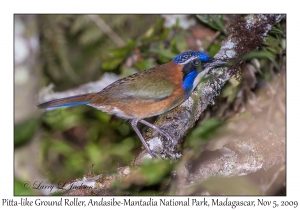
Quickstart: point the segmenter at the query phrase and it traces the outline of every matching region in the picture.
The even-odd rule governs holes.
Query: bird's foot
[[[161,130],[160,129],[160,133],[165,136],[168,140],[171,140],[174,145],[176,143],[174,139],[167,133]]]
[[[160,134],[164,136],[169,140],[171,140],[174,145],[176,144],[175,140],[167,133],[156,126],[144,120],[140,120],[140,122],[146,125],[160,133]]]
[[[150,149],[151,153],[148,152],[153,159],[155,159],[159,158],[159,155],[158,155],[151,150]]]

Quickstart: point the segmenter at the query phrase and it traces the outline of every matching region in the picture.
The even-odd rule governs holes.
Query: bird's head
[[[212,58],[204,52],[199,52],[189,51],[180,54],[176,56],[173,60],[177,65],[183,65],[182,70],[183,76],[182,87],[184,90],[187,98],[188,98],[193,89],[197,86],[200,81],[207,73],[210,68],[220,66],[227,64],[227,62],[225,61]]]

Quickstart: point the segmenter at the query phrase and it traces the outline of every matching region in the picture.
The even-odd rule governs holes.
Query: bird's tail
[[[85,94],[74,96],[58,99],[46,102],[38,105],[38,108],[54,108],[65,107],[76,106],[85,104],[89,104],[96,93],[91,93],[89,94]]]

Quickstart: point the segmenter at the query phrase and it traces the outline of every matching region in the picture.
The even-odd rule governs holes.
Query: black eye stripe
[[[195,59],[190,61],[184,65],[182,70],[183,74],[183,80],[185,80],[185,79],[189,74],[190,73],[194,71],[196,71],[200,72],[202,68],[202,67],[200,68],[197,66],[202,65],[201,60],[197,59]]]

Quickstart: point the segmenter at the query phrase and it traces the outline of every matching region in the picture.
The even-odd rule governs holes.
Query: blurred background
[[[76,95],[79,91],[92,92],[96,83],[104,87],[116,80],[145,69],[168,62],[178,54],[187,50],[204,51],[213,57],[221,47],[221,43],[226,37],[226,25],[237,15],[14,15],[15,32],[14,43],[15,53],[14,64],[15,122],[14,133],[15,195],[49,195],[49,190],[23,186],[26,181],[32,186],[40,183],[56,185],[60,182],[66,182],[83,177],[93,163],[93,173],[98,174],[115,172],[118,167],[129,165],[141,150],[142,145],[129,123],[87,106],[81,106],[45,112],[37,109],[36,105],[41,102],[56,98],[59,94]],[[265,39],[261,49],[247,57],[243,67],[224,87],[214,106],[210,106],[202,115],[195,127],[189,131],[182,146],[183,153],[193,151],[195,155],[199,155],[200,147],[210,151],[219,148],[221,144],[233,138],[257,132],[257,128],[270,131],[279,136],[285,136],[286,96],[286,23],[284,18],[280,23],[274,26]],[[285,165],[274,167],[266,172],[262,170],[250,175],[232,178],[216,178],[208,180],[195,188],[186,191],[186,195],[285,195]],[[143,177],[137,182],[130,182],[117,192],[122,195],[173,195],[171,174],[177,164],[159,161],[141,166]],[[139,124],[141,131],[145,132],[147,128]],[[154,117],[148,121],[154,122]]]

